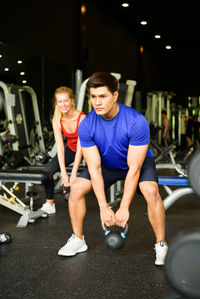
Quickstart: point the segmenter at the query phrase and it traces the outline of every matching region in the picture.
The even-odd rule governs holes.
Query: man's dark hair
[[[91,87],[92,88],[96,88],[104,86],[106,86],[111,93],[113,93],[118,90],[118,80],[114,76],[109,73],[105,72],[97,72],[93,74],[89,79],[86,86],[88,93]]]
[[[162,114],[167,115],[166,110],[162,110]]]

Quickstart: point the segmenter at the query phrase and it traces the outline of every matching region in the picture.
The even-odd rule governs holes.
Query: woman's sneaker
[[[157,244],[155,244],[156,258],[155,264],[158,265],[164,265],[166,255],[168,250],[168,246],[162,241],[161,241]]]
[[[11,242],[11,235],[8,233],[0,233],[0,244],[6,244]]]
[[[55,214],[56,212],[55,204],[51,205],[50,203],[47,203],[43,204],[43,205],[40,210],[44,211],[45,212],[49,215]]]
[[[79,253],[87,251],[88,247],[84,239],[84,237],[81,238],[83,239],[77,238],[73,233],[72,235],[68,240],[65,246],[64,246],[58,251],[58,255],[65,256],[73,256]]]

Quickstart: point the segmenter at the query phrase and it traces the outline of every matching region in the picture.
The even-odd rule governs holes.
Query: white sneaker
[[[88,247],[84,239],[84,237],[81,238],[83,239],[77,238],[73,233],[72,235],[68,240],[65,246],[64,246],[58,251],[58,255],[67,256],[73,256],[77,254],[82,252],[87,251]]]
[[[43,205],[40,210],[44,211],[45,212],[50,215],[56,213],[55,202],[52,206],[50,203],[47,203],[43,204]]]
[[[156,252],[156,259],[155,264],[158,265],[164,265],[165,259],[167,253],[168,247],[169,246],[165,245],[163,241],[161,241],[157,244],[155,244],[155,248],[154,248]]]
[[[6,244],[10,242],[11,242],[11,235],[8,233],[0,233],[0,244]]]

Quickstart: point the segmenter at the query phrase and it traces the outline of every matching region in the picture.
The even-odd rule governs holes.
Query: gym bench
[[[159,176],[158,179],[158,184],[163,186],[168,195],[163,201],[163,203],[166,211],[173,203],[174,203],[180,198],[183,196],[191,194],[194,194],[194,192],[192,188],[190,186],[187,177],[171,176]],[[173,190],[168,186],[180,186],[182,187],[175,190]]]
[[[166,211],[173,203],[174,203],[180,198],[186,195],[194,194],[194,190],[190,187],[189,182],[187,177],[179,176],[159,176],[158,179],[158,184],[163,186],[168,195],[163,201],[164,206]],[[119,204],[119,201],[120,203],[123,192],[123,181],[119,181],[111,186],[110,189],[110,199],[109,206],[112,207]],[[180,188],[173,190],[168,186],[179,186]]]
[[[37,218],[44,217],[44,218],[49,216],[43,210],[32,211],[32,207],[28,206],[17,197],[14,192],[17,188],[19,183],[24,183],[30,187],[34,184],[40,184],[46,179],[50,178],[50,174],[45,172],[38,171],[20,170],[0,170],[0,190],[4,190],[4,195],[0,194],[0,204],[22,215],[19,220],[17,227],[26,227],[28,223],[34,223]],[[13,182],[13,186],[11,188],[7,188],[4,183]],[[25,194],[29,193],[30,198],[33,199],[32,197],[35,195],[34,192],[28,192]]]

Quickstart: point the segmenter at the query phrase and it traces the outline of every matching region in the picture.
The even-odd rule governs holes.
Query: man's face
[[[90,89],[90,99],[93,107],[97,115],[101,115],[103,118],[107,118],[107,116],[112,118],[112,113],[115,112],[116,107],[116,103],[118,95],[118,91],[111,93],[106,86],[101,86],[103,87],[91,88]]]

